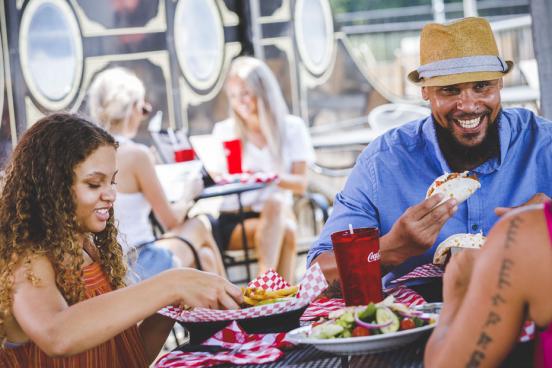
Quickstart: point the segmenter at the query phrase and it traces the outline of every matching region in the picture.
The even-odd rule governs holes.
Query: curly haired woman
[[[3,347],[0,351],[0,367],[145,367],[156,357],[174,322],[155,313],[164,305],[183,303],[192,306],[236,308],[241,298],[239,289],[217,275],[190,269],[172,269],[133,286],[125,287],[124,278],[126,273],[113,216],[113,203],[115,199],[116,155],[117,144],[112,136],[96,125],[76,116],[68,114],[55,114],[37,121],[21,138],[6,169],[0,194],[0,333]]]

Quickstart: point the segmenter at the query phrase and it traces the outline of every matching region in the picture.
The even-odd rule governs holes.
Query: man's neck
[[[462,159],[458,159],[454,157],[448,157],[447,158],[445,154],[445,158],[449,166],[453,172],[460,172],[469,171],[474,169],[482,164],[492,157],[491,156],[487,157],[482,157],[477,160],[471,161],[473,162],[468,162]]]

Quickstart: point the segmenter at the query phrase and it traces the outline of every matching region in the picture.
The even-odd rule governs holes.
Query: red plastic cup
[[[376,228],[359,228],[352,231],[348,230],[336,232],[331,235],[332,242],[340,279],[341,286],[346,305],[350,306],[359,305],[365,305],[372,302],[376,303],[383,299],[382,288],[380,259],[379,246],[379,230]]]
[[[226,157],[228,173],[233,174],[242,173],[242,150],[241,143],[240,139],[236,139],[232,140],[223,142],[224,149],[224,153]]]
[[[193,149],[191,148],[187,148],[185,149],[175,149],[174,152],[174,161],[177,162],[182,162],[191,161],[195,159],[195,154]]]

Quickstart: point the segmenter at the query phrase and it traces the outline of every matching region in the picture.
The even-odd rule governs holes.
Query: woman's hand
[[[243,300],[242,296],[241,289],[231,283],[227,280],[219,276],[212,273],[200,271],[189,268],[175,269],[167,272],[174,274],[173,281],[174,289],[177,293],[175,303],[183,304],[192,307],[202,307],[214,309],[238,309]]]

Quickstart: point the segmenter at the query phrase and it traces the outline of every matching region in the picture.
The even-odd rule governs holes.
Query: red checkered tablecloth
[[[234,321],[231,325],[218,332],[200,346],[216,346],[226,349],[216,353],[204,351],[186,352],[175,350],[161,357],[155,364],[155,368],[188,367],[209,367],[225,363],[240,364],[261,364],[276,361],[284,354],[280,349],[284,349],[294,345],[286,339],[286,333],[264,334],[248,334],[240,328],[238,324]]]

